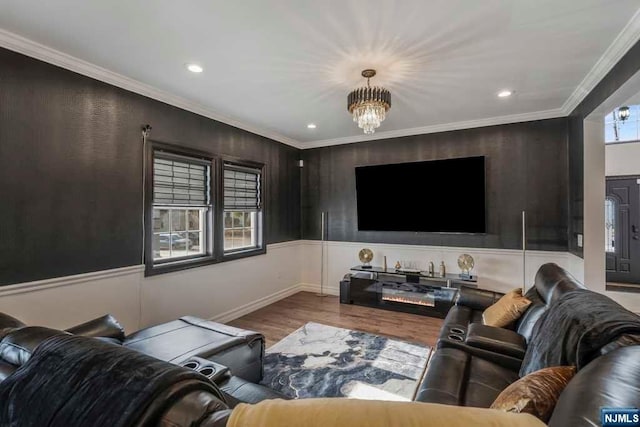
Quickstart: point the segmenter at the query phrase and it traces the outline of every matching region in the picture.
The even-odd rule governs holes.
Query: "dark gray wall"
[[[528,248],[544,250],[567,250],[568,133],[567,120],[563,118],[399,138],[305,150],[301,153],[305,162],[302,175],[302,237],[306,239],[319,239],[320,211],[328,211],[328,236],[329,240],[411,244],[502,248],[521,248],[521,211],[526,209],[528,217]],[[357,231],[355,166],[474,156],[486,156],[487,210],[487,231],[485,235]],[[418,215],[430,209],[464,209],[464,188],[461,184],[459,206],[439,206],[436,200],[428,201],[423,197],[429,194],[429,186],[439,185],[435,182],[422,184],[425,188],[415,188],[422,201],[395,201],[392,194],[380,194],[380,206],[384,209],[406,209]]]
[[[0,284],[8,284],[140,264],[142,259],[142,161],[141,124],[153,126],[152,139],[250,160],[266,163],[267,243],[300,239],[300,170],[297,166],[299,150],[256,135],[144,97],[4,49],[0,49]]]
[[[583,123],[584,119],[634,75],[640,70],[640,41],[634,45],[612,69],[584,99],[569,116],[569,172],[570,176],[569,183],[569,250],[576,255],[583,257],[583,248],[577,247],[577,234],[584,234],[584,146]]]
[[[634,46],[568,118],[392,139],[302,151],[306,163],[302,175],[296,164],[300,151],[270,140],[0,48],[0,285],[120,267],[141,263],[141,226],[142,150],[139,126],[148,123],[153,126],[152,139],[267,163],[268,172],[267,203],[267,243],[319,237],[319,211],[329,211],[329,238],[335,240],[510,248],[520,248],[520,210],[527,209],[530,249],[570,250],[581,257],[582,251],[576,244],[576,235],[583,232],[583,149],[582,120],[640,69],[640,42]],[[467,156],[487,155],[488,234],[482,236],[423,233],[358,232],[356,227],[354,166]],[[403,204],[388,197],[380,198],[388,208],[403,208]],[[460,206],[446,209],[464,209],[462,196]]]

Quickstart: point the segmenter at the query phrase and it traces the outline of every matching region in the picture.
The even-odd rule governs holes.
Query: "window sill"
[[[266,254],[266,246],[253,248],[226,253],[219,259],[212,255],[190,259],[151,265],[147,264],[145,268],[145,277],[180,271],[224,262]]]
[[[238,259],[245,258],[258,255],[266,254],[266,245],[261,247],[253,248],[242,250],[227,252],[223,255],[223,261],[228,261]]]
[[[204,256],[200,257],[172,262],[167,262],[156,264],[147,264],[145,268],[145,276],[152,276],[167,273],[189,269],[207,265],[218,263],[214,256]]]

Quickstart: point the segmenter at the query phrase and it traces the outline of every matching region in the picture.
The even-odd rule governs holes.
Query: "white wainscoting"
[[[227,321],[297,292],[301,283],[299,241],[269,245],[267,254],[194,269],[145,278],[142,265],[13,285],[0,288],[0,311],[14,316],[28,324],[49,326],[63,329],[108,313],[113,314],[123,325],[128,332],[186,315],[190,315]]]
[[[339,295],[339,282],[351,267],[360,263],[357,254],[361,248],[368,247],[374,251],[374,265],[382,265],[382,257],[386,255],[389,268],[398,260],[417,262],[420,268],[426,268],[430,260],[437,266],[444,260],[449,272],[458,272],[457,257],[462,253],[470,253],[474,258],[480,287],[500,291],[507,291],[522,284],[522,253],[516,250],[377,244],[349,242],[325,242],[302,240],[269,245],[267,254],[224,263],[145,278],[142,265],[13,285],[0,288],[0,311],[14,316],[29,324],[50,326],[63,329],[110,312],[119,319],[128,332],[177,318],[186,314],[226,322],[251,312],[300,291],[320,292],[320,256],[323,245],[325,253],[325,274],[324,293]],[[554,262],[569,270],[580,280],[584,277],[584,260],[565,252],[528,251],[526,259],[526,281],[529,288],[539,266],[547,262]],[[640,312],[640,294],[605,293],[633,311]],[[601,292],[605,289],[592,289]]]
[[[113,314],[128,331],[139,329],[140,319],[140,286],[143,275],[143,265],[122,268],[7,286],[0,288],[0,311],[13,316],[30,325],[40,325],[63,329],[108,313]]]
[[[300,267],[301,257],[298,241],[269,245],[266,255],[245,258],[206,267],[197,268],[145,278],[142,293],[142,301],[143,325],[156,324],[187,315],[228,321],[296,292],[301,279]]]
[[[366,247],[371,249],[374,253],[373,265],[382,265],[384,256],[386,256],[388,267],[392,268],[398,260],[416,262],[419,268],[426,270],[429,262],[433,261],[437,272],[441,261],[445,262],[447,272],[454,273],[460,272],[456,262],[460,254],[467,253],[473,256],[476,266],[473,271],[479,278],[478,287],[504,292],[523,285],[523,263],[522,252],[517,250],[424,246],[330,241],[324,243],[325,259],[325,287],[329,293],[336,293],[339,282],[345,274],[349,272],[349,268],[359,264],[358,254],[359,250]],[[319,289],[321,270],[320,257],[323,243],[316,241],[302,241],[304,257],[302,279],[304,283],[310,289]],[[526,251],[526,284],[528,289],[532,284],[536,272],[541,265],[548,262],[554,262],[567,269],[569,262],[568,252],[534,251]]]

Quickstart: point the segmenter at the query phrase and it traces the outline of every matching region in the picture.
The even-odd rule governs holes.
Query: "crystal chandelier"
[[[351,92],[348,96],[348,111],[353,115],[353,121],[357,123],[360,128],[363,129],[365,134],[373,134],[375,131],[386,118],[386,112],[391,108],[391,95],[389,91],[382,87],[370,87],[369,80],[376,75],[376,71],[372,69],[367,69],[362,71],[361,75],[367,79],[367,86],[358,88]]]

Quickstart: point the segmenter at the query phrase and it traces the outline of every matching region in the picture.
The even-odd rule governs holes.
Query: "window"
[[[185,156],[162,150],[153,150],[152,212],[151,241],[152,264],[157,265],[180,261],[185,262],[211,255],[211,219],[212,213],[211,160],[198,157]]]
[[[153,212],[154,234],[154,261],[166,259],[187,257],[195,255],[203,255],[205,251],[204,243],[205,239],[204,228],[204,220],[209,210],[203,208],[197,209],[189,209],[177,207],[165,206],[155,206]]]
[[[261,249],[263,240],[262,235],[262,168],[255,166],[236,163],[224,162],[224,182],[223,187],[224,197],[223,228],[224,234],[224,250],[225,254],[255,250]]]
[[[613,198],[607,197],[605,200],[605,246],[606,252],[613,253],[616,251],[615,244],[615,235],[617,206],[616,202]]]
[[[257,231],[255,227],[257,212],[231,211],[225,211],[224,216],[224,247],[225,251],[230,251],[242,249],[253,248],[257,246]]]
[[[605,143],[611,143],[637,141],[640,140],[640,105],[628,105],[628,117],[623,119],[624,113],[621,117],[620,111],[624,106],[613,111],[605,117]]]
[[[217,159],[209,153],[151,141],[146,145],[145,194],[145,275],[152,275],[267,253],[264,241],[264,210],[262,201],[264,166],[253,162]]]

